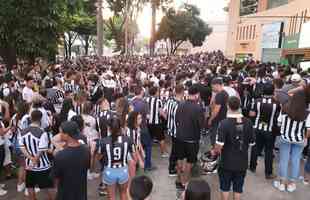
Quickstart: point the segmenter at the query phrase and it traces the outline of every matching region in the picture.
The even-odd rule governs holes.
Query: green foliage
[[[109,41],[114,40],[114,41],[116,45],[114,50],[115,52],[120,51],[123,53],[124,53],[125,49],[125,21],[124,17],[118,16],[114,16],[105,21],[104,27],[105,31],[105,39]],[[128,26],[128,35],[130,35],[133,39],[138,33],[138,27],[137,23],[133,21],[129,21]]]
[[[47,57],[56,52],[57,48],[57,44],[59,37],[59,33],[63,29],[61,22],[65,8],[63,0],[35,0],[27,1],[7,0],[1,2],[0,11],[0,55],[9,66],[16,63],[16,57],[20,57],[32,61],[38,56]],[[5,53],[10,51],[10,55]]]
[[[157,40],[169,40],[171,48],[169,53],[174,54],[179,46],[185,41],[189,40],[193,46],[202,46],[203,43],[207,35],[211,34],[212,30],[200,17],[199,19],[200,11],[196,6],[188,4],[184,4],[183,8],[177,11],[171,7],[161,21],[157,32],[155,38]]]

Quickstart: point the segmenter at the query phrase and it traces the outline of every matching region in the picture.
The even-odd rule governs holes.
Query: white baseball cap
[[[298,74],[293,74],[291,77],[291,81],[294,82],[300,82],[301,80],[301,76]]]

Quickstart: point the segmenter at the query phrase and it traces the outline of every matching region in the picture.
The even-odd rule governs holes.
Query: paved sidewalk
[[[310,196],[310,186],[305,186],[300,183],[298,185],[296,192],[292,193],[285,192],[281,193],[272,187],[272,182],[264,180],[263,165],[263,160],[261,159],[257,170],[257,174],[253,174],[250,172],[248,172],[246,180],[245,191],[242,199],[253,200],[309,200]],[[168,177],[167,173],[168,159],[163,159],[158,156],[159,148],[155,146],[154,151],[154,162],[158,168],[157,170],[149,174],[155,184],[153,192],[150,200],[176,200],[176,191],[174,185],[175,178]],[[21,200],[25,199],[22,193],[17,193],[15,185],[17,181],[12,180],[6,183],[9,191],[8,195],[4,197],[0,197],[0,200]],[[203,176],[203,178],[207,180],[211,186],[212,190],[212,200],[220,200],[219,192],[218,187],[218,179],[216,174],[208,176]],[[106,199],[106,198],[98,196],[97,191],[98,184],[99,180],[90,181],[88,185],[88,199],[91,200]],[[45,198],[43,192],[40,192],[38,200],[44,200]]]

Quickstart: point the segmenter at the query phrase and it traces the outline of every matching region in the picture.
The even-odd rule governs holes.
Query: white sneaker
[[[164,158],[168,158],[169,156],[169,154],[168,153],[165,153],[161,154],[161,157]]]
[[[27,188],[26,187],[24,194],[25,196],[29,196],[29,193]],[[40,192],[40,188],[35,188],[35,193],[39,193]]]
[[[39,193],[40,192],[40,188],[35,187],[37,188],[35,188],[35,193]]]
[[[287,185],[287,191],[291,193],[295,191],[297,188],[296,184],[295,183],[291,183]]]
[[[91,173],[93,179],[99,178],[101,176],[99,175],[101,174],[97,173],[93,172],[95,173]]]
[[[3,196],[7,194],[7,191],[1,188],[0,189],[0,196]]]
[[[3,184],[0,184],[0,188],[4,189],[3,188],[7,185]]]
[[[283,192],[285,191],[285,185],[279,181],[274,181],[273,184],[274,187],[280,191]]]
[[[23,184],[18,184],[17,187],[17,192],[21,192],[25,190],[25,183],[21,183]]]
[[[24,192],[25,197],[26,196],[29,196],[29,193],[27,187]]]
[[[89,180],[93,180],[94,178],[92,173],[88,173],[87,176],[88,181]]]

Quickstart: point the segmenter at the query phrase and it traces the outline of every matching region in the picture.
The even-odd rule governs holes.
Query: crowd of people
[[[100,179],[99,194],[108,196],[110,200],[121,199],[145,200],[150,194],[153,187],[152,180],[146,176],[137,176],[137,172],[142,173],[157,170],[156,163],[153,162],[153,143],[158,143],[161,159],[168,158],[167,175],[176,177],[175,185],[177,190],[182,192],[180,199],[191,200],[211,200],[211,193],[209,185],[205,180],[191,177],[193,166],[199,166],[204,174],[218,173],[222,200],[228,200],[231,189],[235,200],[239,200],[242,193],[247,170],[255,174],[259,156],[264,156],[265,179],[274,179],[273,186],[280,191],[294,192],[301,175],[301,163],[304,163],[303,184],[310,184],[310,152],[308,140],[310,136],[310,117],[309,113],[310,91],[310,75],[295,66],[284,66],[274,63],[262,63],[252,60],[238,62],[227,59],[221,51],[189,55],[148,57],[146,56],[84,57],[73,60],[66,60],[58,64],[45,65],[40,63],[32,64],[22,63],[9,69],[3,64],[0,68],[0,168],[6,178],[12,177],[13,166],[17,166],[17,192],[24,192],[29,199],[35,200],[39,190],[46,190],[46,199],[71,200],[87,200],[87,183],[94,179]],[[0,196],[8,195],[4,184],[0,184]],[[207,144],[203,143],[209,151],[202,152],[202,138],[208,138]],[[278,170],[273,167],[276,159]],[[249,148],[251,153],[248,159]]]

